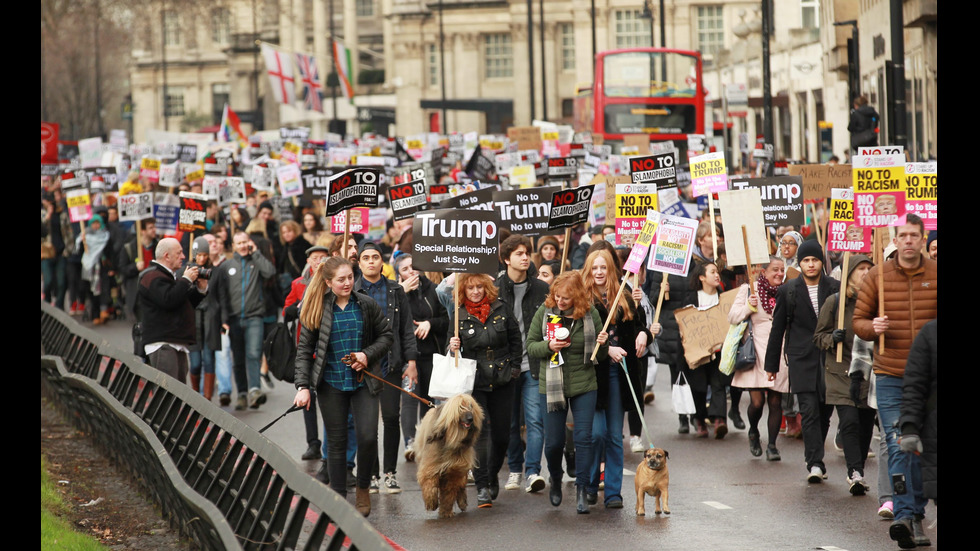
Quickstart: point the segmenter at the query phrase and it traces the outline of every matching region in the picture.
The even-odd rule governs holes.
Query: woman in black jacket
[[[450,352],[461,351],[462,356],[477,361],[477,371],[472,395],[484,410],[484,425],[476,446],[478,466],[473,469],[477,489],[478,508],[492,507],[492,501],[499,491],[498,473],[507,455],[515,385],[510,383],[520,375],[523,346],[520,328],[509,307],[497,299],[497,290],[492,279],[486,274],[459,274],[456,283],[459,287],[458,305],[459,337],[450,336]],[[493,449],[488,451],[488,437]]]
[[[415,393],[423,398],[431,400],[428,394],[433,364],[433,354],[444,352],[446,344],[445,337],[450,325],[449,315],[436,296],[436,286],[422,273],[413,269],[411,254],[400,254],[393,265],[398,280],[408,296],[417,339],[418,357],[416,363],[418,374],[418,385]],[[401,405],[401,424],[403,436],[405,440],[405,457],[407,461],[414,461],[415,452],[413,444],[417,425],[421,418],[419,414],[419,400],[403,393]]]
[[[295,367],[296,407],[307,407],[311,399],[311,389],[315,389],[328,440],[328,470],[332,489],[342,496],[346,496],[346,477],[347,422],[348,412],[353,412],[357,447],[357,483],[355,507],[367,517],[371,510],[369,489],[373,464],[378,454],[377,434],[379,410],[378,396],[383,383],[358,372],[366,370],[380,377],[380,360],[387,355],[393,341],[392,331],[379,305],[368,296],[353,292],[354,281],[352,266],[346,259],[331,257],[319,266],[304,296],[300,319],[301,327]]]

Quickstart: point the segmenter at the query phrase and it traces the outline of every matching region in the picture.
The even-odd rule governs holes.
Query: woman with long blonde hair
[[[634,393],[642,395],[643,385],[638,358],[644,351],[652,338],[647,327],[644,310],[635,308],[631,290],[625,289],[620,293],[618,264],[608,249],[598,249],[587,256],[581,275],[583,282],[603,320],[612,312],[612,318],[609,327],[609,361],[597,363],[596,370],[598,389],[595,416],[593,422],[593,451],[592,470],[586,496],[590,504],[597,503],[602,456],[605,452],[604,507],[616,509],[624,507],[621,493],[623,470],[623,429],[625,412],[636,410],[628,385],[632,385]],[[628,379],[622,371],[621,362],[625,363]]]

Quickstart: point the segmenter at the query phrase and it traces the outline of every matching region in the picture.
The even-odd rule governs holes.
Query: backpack
[[[294,383],[296,350],[295,329],[291,324],[284,322],[278,322],[263,342],[263,350],[271,373],[278,379],[287,383]]]

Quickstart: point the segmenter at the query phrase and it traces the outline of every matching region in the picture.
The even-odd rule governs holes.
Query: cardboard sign
[[[439,202],[440,207],[445,209],[452,208],[468,210],[494,210],[493,193],[498,190],[494,188],[483,188],[453,197],[446,198]]]
[[[534,126],[524,126],[522,127],[510,127],[507,132],[509,140],[517,143],[520,150],[533,150],[540,151],[542,144],[541,128]]]
[[[183,232],[192,232],[196,230],[206,230],[206,203],[208,198],[203,195],[183,191],[179,193],[180,207],[178,222],[178,229]]]
[[[179,216],[180,205],[180,201],[177,195],[166,193],[154,193],[153,212],[158,234],[167,236],[176,235]]]
[[[690,170],[692,186],[692,193],[694,197],[720,192],[728,189],[728,182],[727,171],[723,152],[715,152],[693,157],[690,161]]]
[[[629,157],[630,176],[633,183],[653,183],[659,186],[676,185],[676,179],[673,153],[660,153],[662,154],[639,157]]]
[[[413,265],[416,269],[424,271],[481,273],[495,275],[499,269],[498,214],[494,211],[470,210],[437,210],[419,213],[414,219],[412,230],[413,234]]]
[[[878,156],[856,156],[852,159],[855,208],[855,221],[859,226],[867,227],[899,226],[905,224],[906,204],[906,184],[904,170],[905,164],[903,155],[882,155]]]
[[[649,151],[650,137],[646,134],[623,134],[623,148],[635,147],[637,152],[640,154],[645,154]]]
[[[851,165],[801,164],[788,166],[789,176],[799,176],[802,180],[804,202],[810,202],[823,201],[831,196],[831,190],[838,188],[852,188]]]
[[[69,219],[71,223],[87,221],[92,218],[91,199],[89,192],[86,188],[69,190],[65,193],[67,206],[69,210]]]
[[[548,224],[548,231],[564,229],[586,221],[587,222],[595,186],[587,185],[571,189],[553,191],[551,202],[551,209]]]
[[[346,217],[348,213],[352,213],[350,231],[351,233],[364,234],[368,232],[370,208],[353,208],[348,210],[344,211],[330,217],[330,232],[336,234],[344,234],[346,227]]]
[[[616,245],[632,246],[635,238],[641,231],[647,219],[647,211],[652,210],[658,210],[658,202],[657,187],[652,184],[634,184],[616,184],[615,189],[615,213]]]
[[[738,293],[737,288],[723,293],[719,298],[719,304],[704,310],[700,310],[693,306],[688,306],[675,311],[675,317],[680,329],[685,358],[689,366],[693,368],[709,362],[712,354],[718,352],[723,344],[729,329],[728,314]]]
[[[937,186],[937,162],[926,162],[924,163],[908,163],[905,168],[906,180],[906,205],[907,213],[918,215],[923,221],[926,231],[936,230],[938,219]]]
[[[636,238],[626,262],[623,267],[624,271],[635,274],[639,273],[651,244],[656,233],[660,218],[660,213],[654,210],[649,210],[647,216],[644,226],[640,233]]]
[[[699,221],[687,218],[661,214],[655,244],[649,257],[647,269],[686,277],[688,273]]]
[[[425,192],[424,180],[414,180],[403,184],[393,185],[389,185],[387,189],[387,194],[393,213],[393,217],[396,221],[411,217],[417,212],[424,209],[427,205],[427,198]]]
[[[742,238],[742,226],[745,226],[751,264],[767,264],[769,260],[769,243],[763,223],[763,211],[762,202],[758,189],[754,188],[740,190],[724,191],[718,194],[719,202],[723,217],[722,223],[728,245],[726,246],[727,262],[728,266],[739,266],[746,265],[745,248]]]
[[[759,178],[740,180],[731,180],[732,190],[739,190],[751,188],[758,188],[762,203],[763,212],[765,217],[764,223],[766,227],[774,227],[790,225],[799,228],[805,226],[805,215],[803,207],[802,180],[799,176],[780,176],[768,178]]]
[[[854,223],[853,190],[849,189],[832,189],[828,228],[827,249],[833,251],[870,252],[872,241],[872,229],[859,226]]]
[[[122,221],[137,221],[154,217],[153,200],[153,193],[142,193],[140,194],[132,194],[119,196],[117,205],[118,207],[119,219]]]
[[[375,168],[358,167],[346,170],[330,178],[329,182],[325,213],[326,216],[332,216],[344,210],[356,207],[378,207],[378,190],[380,185],[385,183],[386,178],[384,172]],[[308,184],[304,173],[304,187]]]
[[[526,189],[498,191],[494,191],[492,195],[495,207],[499,214],[500,225],[513,233],[529,236],[534,236],[557,233],[557,230],[549,230],[549,219],[552,203],[552,193],[561,188],[553,187],[543,187]]]
[[[560,158],[551,158],[547,159],[547,174],[549,178],[569,178],[574,177],[577,173],[578,168],[581,162],[579,159],[572,157],[564,157]]]
[[[280,193],[282,197],[292,197],[306,194],[306,191],[299,167],[294,164],[285,164],[279,166],[276,170],[276,174],[279,185]],[[326,186],[325,178],[322,186]],[[312,169],[316,171],[321,169]]]

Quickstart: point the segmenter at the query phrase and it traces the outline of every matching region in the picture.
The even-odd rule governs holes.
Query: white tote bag
[[[687,382],[686,378],[683,373],[679,373],[678,377],[675,383],[672,387],[672,402],[675,413],[682,415],[696,414],[695,404],[690,386]]]
[[[477,364],[476,360],[460,357],[457,366],[453,355],[433,354],[433,369],[428,392],[429,396],[439,399],[447,399],[458,394],[471,393],[474,387]]]

